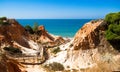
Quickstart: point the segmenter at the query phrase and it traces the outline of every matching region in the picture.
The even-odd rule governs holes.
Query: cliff
[[[68,50],[67,51],[65,63],[65,65],[67,65],[74,69],[74,68],[77,69],[85,69],[86,71],[89,70],[96,70],[98,72],[99,70],[99,72],[103,71],[107,72],[105,71],[114,71],[119,70],[120,65],[118,64],[119,62],[120,57],[120,53],[114,49],[112,45],[106,40],[105,35],[105,30],[107,25],[105,21],[104,23],[104,20],[99,20],[95,21],[92,21],[85,24],[76,34],[72,42],[71,41],[72,46],[69,46]]]
[[[14,19],[0,18],[0,47],[2,48],[0,48],[3,52],[4,51],[3,48],[6,47],[18,48],[19,49],[22,51],[22,54],[29,55],[37,55],[35,54],[39,53],[39,48],[40,50],[39,44],[38,44],[32,40],[30,38],[30,34],[26,31],[24,27],[22,26]],[[13,50],[12,48],[11,52]]]
[[[79,30],[78,31],[75,36],[70,42],[61,37],[50,34],[46,31],[44,26],[40,26],[38,27],[38,31],[34,34],[29,34],[18,22],[13,19],[3,19],[2,21],[2,25],[0,22],[0,43],[1,45],[5,43],[7,45],[8,44],[14,47],[19,48],[22,52],[24,54],[31,56],[36,56],[41,53],[42,48],[45,48],[50,47],[44,51],[48,50],[49,55],[48,53],[49,59],[45,64],[49,64],[53,62],[57,62],[63,64],[66,70],[75,70],[79,72],[80,71],[91,72],[89,71],[96,72],[103,72],[120,71],[120,52],[119,52],[116,50],[115,50],[114,46],[111,45],[109,41],[106,40],[105,36],[105,32],[107,25],[107,23],[103,20],[95,20],[87,23]],[[2,72],[2,67],[5,72],[7,68],[7,70],[11,70],[12,72],[16,72],[18,69],[18,72],[22,72],[21,71],[18,66],[19,66],[19,63],[16,61],[4,57],[1,61],[0,65],[1,71]],[[43,52],[42,56],[44,54]],[[65,42],[67,41],[68,43]]]
[[[44,26],[39,26],[38,29],[39,33],[38,36],[39,34],[38,41],[45,43],[46,42],[50,42],[54,41],[55,38],[52,36],[46,31]]]
[[[57,62],[63,64],[66,70],[75,70],[79,72],[80,71],[91,72],[89,71],[96,72],[100,72],[104,71],[105,72],[118,71],[120,66],[119,63],[120,65],[119,59],[120,61],[120,53],[114,49],[114,47],[109,43],[110,42],[106,40],[105,35],[105,31],[107,24],[104,20],[94,20],[96,21],[92,21],[87,23],[79,30],[78,31],[73,39],[70,43],[63,45],[65,46],[60,47],[61,51],[62,52],[57,53],[55,57],[51,58],[48,62],[48,63]]]
[[[97,21],[92,21],[85,24],[76,34],[73,41],[73,46],[74,50],[81,49],[92,49],[97,47],[95,46],[98,46],[100,42],[99,36],[100,38],[99,33],[99,32],[105,29],[104,26],[105,28],[105,22],[103,20],[99,20]]]
[[[38,43],[40,43],[44,46],[47,47],[51,47],[63,44],[64,43],[69,40],[66,40],[63,38],[59,36],[55,36],[51,34],[50,34],[46,31],[45,27],[41,25],[41,26],[38,27],[38,30],[36,34],[32,35],[31,34],[31,39]]]
[[[4,19],[3,21],[8,23],[5,25],[6,24],[0,25],[0,39],[1,43],[5,43],[12,44],[13,41],[14,43],[14,41],[25,47],[29,48],[29,45],[26,40],[28,40],[29,36],[27,32],[25,31],[24,27],[21,26],[16,20],[12,19]]]
[[[0,72],[22,72],[20,68],[21,67],[23,66],[18,62],[12,59],[7,58],[5,55],[1,55],[0,58]]]
[[[7,46],[11,46],[17,48],[19,48],[22,52],[24,54],[31,55],[35,55],[40,52],[41,51],[39,51],[41,47],[42,49],[42,46],[49,47],[51,47],[59,45],[65,43],[65,41],[62,37],[56,36],[50,34],[46,31],[44,26],[39,26],[36,33],[32,34],[31,34],[23,27],[14,19],[1,18],[0,21],[0,42],[1,48],[3,48]]]

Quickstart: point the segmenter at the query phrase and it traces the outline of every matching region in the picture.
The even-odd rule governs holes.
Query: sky
[[[5,16],[9,18],[26,19],[39,19],[37,18],[42,19],[91,19],[104,18],[105,15],[111,12],[119,12],[120,10],[120,0],[0,0],[0,17]]]

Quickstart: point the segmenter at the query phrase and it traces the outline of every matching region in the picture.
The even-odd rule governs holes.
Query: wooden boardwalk
[[[19,55],[21,56],[17,55],[19,56],[15,56],[8,54],[6,55],[8,58],[16,60],[21,63],[27,65],[38,65],[44,63],[46,59],[44,55],[44,51],[45,51],[42,47],[39,51],[41,52],[37,55],[35,56],[31,56]]]
[[[14,59],[23,64],[32,65],[37,65],[42,64],[45,60],[45,58],[43,57],[19,57],[21,58],[16,58]]]
[[[16,57],[6,56],[10,59],[12,59],[16,60],[21,63],[27,65],[37,65],[41,64],[45,62],[45,57],[40,57],[42,56],[36,57],[38,56],[34,57],[36,56],[28,57]]]

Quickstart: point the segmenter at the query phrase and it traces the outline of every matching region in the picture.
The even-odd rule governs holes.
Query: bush
[[[54,49],[53,49],[52,53],[56,54],[57,53],[61,51],[59,47],[58,47]]]
[[[32,28],[30,27],[32,26],[26,25],[25,28],[30,34],[33,34],[34,33]]]
[[[106,31],[106,35],[105,33],[106,38],[114,48],[120,51],[120,44],[119,46],[120,40],[120,12],[116,13],[110,13],[106,15],[105,20],[108,24],[108,29]]]
[[[110,13],[105,16],[105,21],[107,21],[107,23],[112,24],[120,24],[120,12],[116,13]]]
[[[36,32],[38,31],[38,25],[39,27],[38,23],[34,23],[33,27],[33,31]]]
[[[22,54],[22,51],[20,49],[12,47],[4,47],[4,50],[8,51],[10,54]]]
[[[44,66],[46,68],[50,70],[57,71],[63,71],[64,70],[64,66],[62,64],[55,62],[48,64]]]
[[[120,25],[118,25],[110,24],[107,31],[106,32],[106,36],[107,40],[118,40],[119,39],[120,41]]]
[[[114,40],[120,40],[120,12],[116,13],[110,13],[106,15],[105,20],[106,22],[107,20],[107,22],[109,26],[108,25],[108,30],[106,32],[106,36],[107,40],[111,40],[109,41]]]
[[[5,17],[0,17],[0,20],[7,20],[7,18]]]
[[[8,25],[9,24],[6,17],[1,17],[0,20],[0,25]],[[5,20],[5,21],[4,22],[4,20]]]
[[[38,27],[39,27],[38,23],[34,23],[33,27],[32,27],[29,25],[27,25],[24,27],[26,30],[27,31],[31,34],[41,34],[41,31],[38,31]]]

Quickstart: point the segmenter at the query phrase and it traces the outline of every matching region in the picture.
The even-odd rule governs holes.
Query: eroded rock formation
[[[64,42],[68,40],[64,40],[62,37],[58,36],[55,36],[51,34],[50,34],[46,31],[44,26],[39,26],[38,29],[37,33],[33,35],[31,35],[31,39],[35,41],[36,42],[41,43],[46,46],[49,47],[51,47],[59,45],[64,43],[66,43]]]
[[[115,50],[114,49],[110,43],[106,40],[105,36],[105,32],[106,22],[105,24],[104,20],[98,20],[94,22],[89,22],[82,27],[76,34],[74,38],[72,44],[71,42],[72,46],[68,48],[66,57],[65,64],[67,66],[69,66],[74,69],[74,68],[77,69],[84,69],[91,68],[89,69],[94,68],[91,70],[95,70],[94,67],[98,68],[96,70],[98,71],[100,68],[100,71],[110,71],[118,70],[118,69],[120,66],[119,64],[117,64],[119,61],[120,57],[119,53]],[[115,63],[116,64],[115,67],[112,68],[112,65],[113,67]],[[116,56],[117,54],[118,58],[116,60]],[[108,61],[109,59],[109,63],[107,63]],[[104,69],[102,70],[102,68],[106,68]],[[103,63],[103,65],[100,64]]]
[[[21,26],[16,20],[12,19],[5,19],[7,20],[3,20],[9,24],[3,25],[1,25],[0,28],[0,36],[1,42],[5,42],[9,44],[12,44],[13,40],[14,41],[25,47],[29,48],[29,45],[26,40],[28,40],[29,36],[27,32],[25,31],[24,27]]]
[[[89,72],[93,71],[95,72],[99,72],[106,71],[104,72],[119,70],[120,64],[119,66],[120,62],[119,61],[120,57],[120,53],[116,51],[110,43],[106,40],[105,36],[106,22],[105,24],[104,20],[95,20],[97,21],[92,21],[87,23],[77,32],[75,36],[71,42],[63,46],[65,47],[62,48],[61,46],[61,50],[63,50],[57,54],[56,57],[52,58],[48,61],[48,63],[57,62],[58,62],[64,65],[65,68],[69,70],[75,70],[82,72],[82,71]],[[62,49],[64,48],[66,48],[66,49]]]
[[[82,27],[76,34],[73,41],[73,46],[75,50],[80,49],[89,49],[94,48],[100,43],[99,34],[100,29],[104,28],[102,29],[104,29],[105,23],[103,20],[99,20],[95,22],[92,22],[94,21],[89,22]]]
[[[55,38],[49,34],[48,33],[45,29],[45,27],[44,26],[40,26],[39,25],[38,30],[40,32],[39,36],[40,35],[38,39],[40,41],[44,43],[46,42],[50,42],[54,41]]]
[[[1,55],[0,58],[0,72],[22,72],[20,68],[20,65],[22,68],[22,65],[18,62],[14,60],[7,58],[5,55]]]

